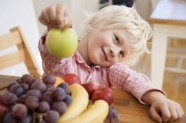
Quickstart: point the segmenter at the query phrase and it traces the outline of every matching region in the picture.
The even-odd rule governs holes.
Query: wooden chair
[[[10,32],[4,35],[0,36],[0,50],[4,50],[14,46],[18,47],[17,48],[17,50],[6,54],[2,56],[0,56],[0,70],[10,67],[17,64],[22,63],[24,62],[27,69],[29,73],[33,76],[39,76],[41,75],[38,68],[36,63],[32,54],[28,43],[22,31],[20,26],[18,26],[11,29],[10,28]]]

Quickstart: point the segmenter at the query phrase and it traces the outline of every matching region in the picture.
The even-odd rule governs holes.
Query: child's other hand
[[[69,11],[66,5],[62,4],[54,4],[56,5],[52,5],[42,10],[42,11],[39,17],[39,21],[43,24],[47,26],[49,29],[54,27],[57,28],[61,28],[61,29],[65,27],[72,27],[72,21],[70,16]]]
[[[177,103],[173,101],[168,99],[166,97],[162,99],[159,99],[155,101],[151,104],[150,113],[151,116],[153,120],[160,122],[160,123],[164,121],[165,122],[169,121],[173,121],[179,118],[183,117],[184,113],[182,108],[181,108],[180,104]]]

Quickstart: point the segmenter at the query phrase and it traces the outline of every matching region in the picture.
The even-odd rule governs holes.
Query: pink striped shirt
[[[73,73],[77,74],[80,78],[81,79],[81,83],[87,83],[91,80],[92,80],[102,87],[113,87],[128,91],[129,92],[137,98],[140,102],[145,104],[141,99],[144,93],[150,90],[156,90],[161,92],[164,93],[164,92],[154,87],[151,82],[144,74],[138,73],[131,69],[126,65],[122,63],[117,63],[107,68],[99,66],[93,66],[91,67],[87,65],[81,55],[77,52],[72,56],[71,57],[60,59],[62,58],[57,58],[51,55],[44,44],[45,40],[45,36],[44,36],[40,39],[39,44],[39,48],[40,52],[43,62],[43,68],[45,72],[49,71],[54,74],[61,77],[68,73]]]

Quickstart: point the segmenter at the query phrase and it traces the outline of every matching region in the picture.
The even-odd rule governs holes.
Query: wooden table
[[[163,83],[163,79],[165,66],[166,55],[167,47],[167,43],[170,37],[171,38],[181,38],[186,39],[186,1],[184,0],[159,0],[159,1],[153,11],[149,20],[150,24],[152,24],[153,28],[152,48],[151,63],[151,79],[154,84],[155,85],[160,88],[162,88]]]
[[[119,112],[119,123],[156,123],[150,118],[149,112],[149,108],[151,107],[143,105],[138,102],[132,95],[126,92],[120,90],[114,89],[113,88],[114,96],[114,100],[113,104],[114,106],[118,111]],[[19,77],[8,76],[2,75],[0,75],[0,88],[7,86],[8,84],[14,80],[15,80]],[[175,122],[173,123],[186,123],[186,117],[185,115],[182,119],[178,120]],[[114,121],[110,122],[113,123],[118,123],[118,122]]]

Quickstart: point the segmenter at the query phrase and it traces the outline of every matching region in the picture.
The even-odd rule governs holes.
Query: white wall
[[[37,64],[39,65],[39,59],[37,59],[39,56],[38,48],[38,43],[39,35],[38,28],[36,23],[35,12],[34,12],[32,0],[1,0],[0,3],[0,35],[4,34],[8,32],[10,28],[20,25],[24,33],[27,40],[30,45],[32,52],[37,60]],[[17,65],[10,69],[8,69],[0,70],[0,74],[13,75],[17,75],[19,76],[25,73],[27,73],[27,71],[24,65],[22,64],[18,65]],[[0,51],[0,55],[1,55],[9,51]],[[10,51],[13,50],[15,49],[10,49]],[[41,66],[40,69],[41,71]]]
[[[139,14],[146,20],[148,20],[149,16],[150,18],[151,10],[151,0],[135,0],[136,2],[136,7],[138,11]]]

